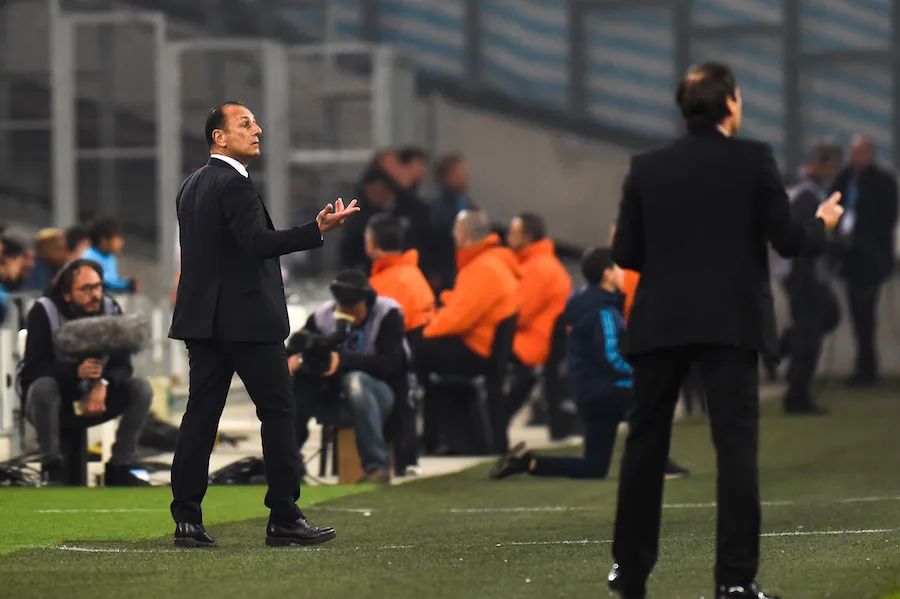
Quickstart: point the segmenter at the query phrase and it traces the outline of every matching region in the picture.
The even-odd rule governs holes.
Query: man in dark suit
[[[837,232],[840,272],[846,283],[848,300],[857,346],[855,371],[848,382],[853,386],[872,386],[879,380],[876,344],[878,300],[881,288],[894,269],[895,233],[898,217],[898,187],[895,175],[876,164],[874,146],[868,138],[856,135],[850,144],[850,163],[836,178],[833,189],[842,193],[842,203],[847,213]]]
[[[265,503],[271,511],[266,533],[267,546],[305,545],[328,541],[336,534],[331,527],[310,527],[296,503],[300,495],[301,461],[294,425],[296,408],[284,344],[289,328],[279,256],[323,246],[322,234],[341,224],[346,217],[357,211],[355,200],[345,209],[341,200],[323,209],[314,221],[286,230],[275,230],[264,205],[250,180],[246,165],[259,154],[259,136],[262,131],[251,112],[241,104],[232,102],[214,107],[206,121],[205,134],[211,151],[209,162],[185,180],[176,200],[181,243],[181,273],[169,337],[186,341],[190,364],[190,388],[187,409],[182,421],[172,468],[173,501],[170,509],[176,523],[175,546],[208,548],[216,543],[203,527],[201,503],[207,489],[209,460],[232,377],[236,371],[257,408],[262,425],[262,441],[268,487]]]
[[[741,122],[741,96],[730,67],[709,62],[691,69],[680,85],[676,97],[689,133],[670,145],[633,157],[625,183],[613,248],[613,260],[622,267],[642,273],[626,333],[625,349],[634,371],[634,405],[621,471],[613,551],[615,562],[608,585],[623,598],[638,599],[646,596],[646,581],[657,559],[664,475],[669,451],[673,414],[684,377],[694,362],[699,365],[706,393],[714,443],[718,457],[716,598],[774,599],[755,583],[759,552],[760,514],[757,465],[759,392],[758,377],[759,353],[775,354],[776,336],[767,251],[768,240],[783,257],[824,249],[826,229],[832,228],[840,218],[839,194],[821,205],[815,219],[802,224],[792,218],[787,195],[770,148],[761,142],[732,139]]]
[[[791,322],[780,343],[781,355],[790,359],[790,366],[787,373],[788,388],[784,400],[785,413],[793,415],[813,415],[826,413],[825,409],[815,404],[812,383],[819,361],[824,338],[839,325],[840,312],[831,284],[831,269],[826,255],[813,255],[802,255],[794,259],[783,259],[776,264],[775,273],[780,278],[788,297]],[[839,170],[844,150],[837,142],[821,141],[813,144],[807,155],[800,180],[788,190],[793,216],[799,220],[807,220],[813,218],[821,202],[826,199],[828,183]]]

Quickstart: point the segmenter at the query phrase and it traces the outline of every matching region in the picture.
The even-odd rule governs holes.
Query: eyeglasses
[[[74,289],[74,291],[85,294],[89,294],[93,293],[97,291],[102,291],[103,285],[102,283],[93,284],[83,285]]]

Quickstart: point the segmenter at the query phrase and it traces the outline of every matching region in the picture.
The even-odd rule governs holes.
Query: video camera
[[[331,368],[331,353],[338,350],[351,335],[355,318],[343,311],[357,305],[362,302],[371,307],[377,297],[375,290],[369,285],[367,277],[359,271],[347,270],[339,273],[329,287],[335,302],[334,317],[334,331],[325,335],[304,330],[297,332],[289,339],[287,350],[290,355],[301,354],[300,372],[321,376]]]
[[[335,310],[335,331],[328,335],[323,335],[304,330],[299,331],[290,338],[288,344],[288,353],[292,355],[297,353],[301,354],[300,371],[308,374],[322,376],[331,368],[331,354],[339,349],[352,333],[353,317]]]

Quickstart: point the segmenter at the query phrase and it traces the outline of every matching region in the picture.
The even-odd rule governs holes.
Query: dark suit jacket
[[[858,173],[858,194],[856,206],[856,221],[852,232],[847,239],[842,239],[839,245],[842,249],[839,258],[844,276],[850,281],[865,284],[879,284],[893,271],[895,247],[895,233],[898,217],[898,190],[896,180],[892,174],[874,164]],[[847,167],[838,175],[833,186],[834,190],[842,192],[842,204],[846,203],[848,186],[854,174],[852,167]]]
[[[279,256],[323,246],[323,239],[315,221],[286,230],[276,231],[264,205],[250,181],[229,164],[216,158],[210,158],[208,163],[186,179],[176,200],[181,242],[181,274],[169,337],[182,340],[211,339],[247,342],[283,342],[290,334]]]
[[[714,128],[692,133],[666,146],[634,157],[625,181],[613,252],[614,261],[622,267],[642,273],[628,324],[625,347],[628,354],[695,344],[713,344],[740,347],[774,355],[777,343],[766,240],[784,257],[795,257],[802,251],[822,251],[825,247],[824,222],[817,218],[802,224],[792,218],[788,197],[770,148],[763,143],[725,137]]]

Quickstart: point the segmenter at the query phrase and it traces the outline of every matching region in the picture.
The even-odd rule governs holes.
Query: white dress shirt
[[[216,158],[225,162],[229,164],[243,176],[246,178],[249,178],[249,174],[245,166],[236,160],[228,156],[220,154],[211,154],[210,157]]]

